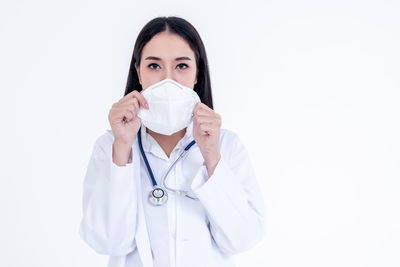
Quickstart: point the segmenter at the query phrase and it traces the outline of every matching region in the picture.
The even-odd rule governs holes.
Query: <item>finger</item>
[[[215,111],[212,110],[207,107],[208,109],[203,108],[205,107],[197,106],[199,107],[195,109],[193,113],[195,116],[198,115],[210,115],[215,114]]]
[[[132,111],[133,117],[136,117],[139,111],[139,108],[134,106],[135,105],[129,104],[131,105],[127,105],[120,108],[125,109],[126,109],[130,111],[131,113]],[[137,103],[136,105],[138,105]]]
[[[135,93],[136,92],[138,91],[134,90],[132,91],[119,100],[120,103],[125,102],[125,101],[133,98]]]
[[[140,105],[147,109],[149,108],[148,104],[146,100],[142,94],[135,90],[135,91],[132,92],[132,96],[138,99]]]
[[[196,104],[194,109],[198,109],[213,110],[211,109],[205,104],[201,102],[200,102],[196,103]]]
[[[141,93],[140,93],[136,90],[134,90],[119,100],[119,103],[125,103],[130,102],[134,99],[136,99],[139,101],[140,105],[147,109],[148,109],[148,104],[146,100]]]
[[[120,107],[130,108],[130,110],[132,110],[136,115],[139,111],[139,104],[137,99],[136,98],[132,98],[132,99],[125,101],[125,103],[120,104]]]
[[[126,121],[130,121],[135,117],[133,112],[130,110],[126,108],[125,108],[118,107],[114,108],[110,114],[110,117],[112,121],[116,121],[120,122],[125,120]]]
[[[200,118],[196,118],[194,121],[194,123],[200,126],[201,125],[206,124],[204,125],[209,125],[213,128],[216,129],[220,129],[222,124],[220,119],[218,118],[202,117]]]
[[[196,115],[195,117],[194,115],[194,119],[197,123],[201,124],[202,123],[214,123],[216,118],[212,117],[213,116],[200,115]]]
[[[126,96],[125,97],[120,99],[118,102],[119,104],[128,103],[132,101],[134,100],[132,99],[137,99],[131,95],[129,97],[128,95]]]
[[[216,135],[218,131],[218,127],[217,127],[212,123],[201,123],[203,124],[199,124],[198,128],[200,132],[201,135]]]
[[[128,111],[124,112],[125,115],[124,116],[123,115],[122,122],[126,123],[131,121],[136,117],[134,113],[130,110],[126,110]]]

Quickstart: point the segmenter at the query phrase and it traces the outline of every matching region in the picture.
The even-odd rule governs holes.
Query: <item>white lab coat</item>
[[[176,233],[173,233],[174,251],[169,257],[175,257],[173,261],[163,264],[163,266],[180,267],[211,266],[235,266],[231,255],[248,250],[264,238],[266,224],[265,220],[266,212],[264,202],[258,183],[246,150],[235,133],[221,128],[220,143],[221,158],[216,167],[212,176],[208,178],[208,173],[198,146],[194,145],[190,150],[193,161],[201,159],[200,164],[186,164],[180,159],[175,168],[181,170],[173,175],[181,176],[185,173],[192,173],[191,177],[179,177],[187,184],[189,178],[190,193],[200,198],[197,202],[170,192],[167,204],[176,203]],[[111,129],[96,140],[83,184],[83,214],[79,229],[79,233],[83,240],[99,254],[109,255],[108,267],[153,267],[154,257],[146,223],[145,210],[146,200],[150,190],[144,189],[146,182],[150,187],[149,178],[143,171],[145,167],[140,154],[137,138],[133,141],[131,158],[127,166],[118,166],[112,162],[112,146],[114,138]],[[192,132],[193,122],[188,126],[184,142],[193,140]],[[168,186],[175,188],[183,188],[174,179],[169,179]],[[147,154],[153,170],[158,168]]]

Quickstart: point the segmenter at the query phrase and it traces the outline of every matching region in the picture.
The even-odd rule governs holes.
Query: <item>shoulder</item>
[[[114,136],[112,130],[108,129],[106,129],[102,134],[97,137],[96,142],[96,143],[103,144],[109,144],[114,142]]]
[[[223,128],[221,128],[220,131],[220,141],[223,142],[229,142],[238,140],[238,135],[233,131],[229,129]]]
[[[244,148],[242,142],[237,133],[231,130],[223,128],[221,128],[220,133],[220,150],[225,152],[232,153],[239,148],[240,149]]]
[[[109,154],[111,149],[112,149],[112,145],[114,141],[114,136],[112,130],[108,129],[106,129],[103,133],[98,136],[97,137],[95,141],[94,148],[95,149],[99,150],[105,153],[105,154]]]
[[[246,168],[250,158],[248,151],[241,139],[237,133],[231,130],[221,128],[220,135],[220,142],[219,146],[221,155],[228,164],[233,170],[237,170],[241,168]]]

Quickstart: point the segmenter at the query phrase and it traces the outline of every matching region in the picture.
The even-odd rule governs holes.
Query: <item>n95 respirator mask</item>
[[[193,116],[193,112],[195,105],[201,100],[197,94],[193,89],[186,87],[171,79],[167,78],[159,82],[148,87],[142,91],[142,95],[146,100],[149,106],[149,109],[140,108],[138,116],[141,120],[143,125],[153,131],[165,135],[170,135],[187,127],[192,122]]]

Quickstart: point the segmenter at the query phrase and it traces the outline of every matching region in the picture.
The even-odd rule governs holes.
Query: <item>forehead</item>
[[[162,59],[174,59],[178,57],[186,56],[194,59],[194,53],[187,42],[180,36],[176,34],[168,32],[162,32],[155,35],[144,47],[142,53],[142,57],[144,58],[147,56],[154,56],[159,57]]]

